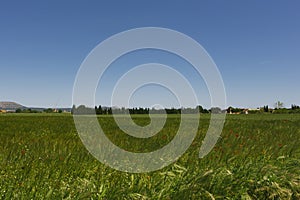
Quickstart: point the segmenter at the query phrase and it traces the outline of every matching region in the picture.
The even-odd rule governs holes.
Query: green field
[[[149,173],[139,174],[133,174],[117,171],[102,164],[90,155],[83,145],[76,131],[73,120],[72,115],[56,114],[1,114],[0,119],[0,198],[5,199],[225,199],[300,199],[300,115],[235,115],[227,116],[222,135],[214,149],[203,159],[198,158],[199,149],[209,124],[209,115],[201,115],[199,131],[196,138],[186,153],[175,163],[161,170]],[[163,130],[155,136],[149,139],[133,139],[120,131],[111,116],[99,117],[99,122],[107,135],[115,144],[130,151],[139,152],[149,152],[164,146],[172,139],[177,130],[180,119],[176,114],[168,117],[167,122]],[[149,124],[149,118],[145,115],[132,116],[137,124],[144,125]]]

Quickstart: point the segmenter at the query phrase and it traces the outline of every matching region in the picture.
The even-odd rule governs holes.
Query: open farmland
[[[135,174],[120,172],[102,164],[90,155],[81,142],[75,128],[72,116],[63,114],[1,114],[0,119],[0,198],[5,199],[123,199],[222,199],[226,198],[233,199],[300,199],[300,115],[270,115],[235,115],[227,116],[224,128],[220,139],[212,151],[202,159],[198,158],[199,149],[209,124],[209,115],[201,115],[200,124],[197,136],[187,152],[175,163],[161,170],[149,173]],[[130,151],[141,152],[149,152],[162,147],[171,141],[177,130],[180,120],[180,115],[169,115],[164,128],[156,135],[148,139],[133,139],[122,133],[111,116],[99,116],[99,122],[110,140],[119,146]],[[137,124],[144,125],[149,123],[148,115],[136,115],[132,117]]]

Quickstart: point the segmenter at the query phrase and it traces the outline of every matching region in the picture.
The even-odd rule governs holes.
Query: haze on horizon
[[[13,101],[29,107],[71,107],[73,86],[77,72],[81,64],[90,51],[102,41],[115,34],[129,29],[141,27],[162,27],[177,30],[191,37],[201,44],[208,52],[218,67],[224,81],[227,97],[227,106],[256,108],[265,105],[273,106],[276,101],[282,101],[287,108],[292,104],[300,104],[299,86],[300,62],[300,1],[281,1],[263,2],[259,1],[243,2],[235,1],[189,1],[189,3],[172,1],[153,1],[145,2],[137,1],[123,2],[113,1],[105,2],[91,1],[87,3],[70,1],[56,1],[42,2],[38,1],[2,2],[0,8],[0,68],[1,72],[0,101]],[[109,105],[109,93],[118,76],[127,69],[141,63],[152,62],[163,62],[176,68],[191,79],[200,100],[199,104],[209,108],[210,101],[209,95],[202,79],[193,73],[190,66],[184,61],[177,58],[170,54],[156,51],[142,51],[130,54],[114,63],[105,75],[97,90],[96,99],[96,104]],[[130,105],[146,107],[157,102],[170,107],[179,105],[173,94],[166,89],[153,85],[143,87],[134,94]]]

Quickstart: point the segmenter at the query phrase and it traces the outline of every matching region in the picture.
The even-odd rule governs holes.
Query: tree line
[[[121,107],[123,108],[111,107],[105,107],[100,105],[93,108],[90,108],[83,105],[76,107],[74,104],[70,112],[73,114],[94,114],[101,115],[122,114],[147,114],[151,113],[156,114],[161,114],[165,113],[170,114],[179,114],[184,113],[188,114],[203,113],[217,112],[221,113],[223,111],[219,108],[216,108],[206,109],[199,105],[194,108],[169,108],[161,109],[137,107],[131,108],[127,108]]]
[[[63,111],[62,109],[58,109],[57,111],[57,109],[49,108],[41,110],[40,108],[39,110],[35,109],[27,108],[23,109],[19,108],[14,112],[19,113],[62,113]]]
[[[268,105],[255,109],[235,108],[230,106],[226,109],[222,109],[218,107],[213,107],[210,109],[206,109],[199,105],[194,108],[167,108],[163,109],[149,108],[138,107],[130,108],[123,108],[102,106],[100,105],[93,108],[87,107],[85,105],[81,105],[77,107],[74,104],[70,112],[73,114],[94,114],[101,115],[124,114],[147,114],[151,113],[156,114],[164,114],[162,113],[171,114],[179,114],[183,113],[187,114],[204,113],[219,113],[242,114],[260,114],[264,113],[283,114],[287,114],[300,113],[300,105],[292,104],[290,108],[285,108],[282,102],[279,101],[274,104],[274,108],[269,108]],[[15,111],[17,113],[62,113],[64,110],[50,108],[37,110],[29,108],[21,109],[20,108]]]
[[[227,108],[227,113],[236,114],[260,114],[264,113],[281,114],[300,114],[300,106],[293,104],[292,104],[290,108],[286,108],[284,107],[282,102],[279,101],[274,104],[274,108],[269,108],[269,106],[267,105],[263,105],[265,106],[255,109],[236,108],[230,106],[230,107]]]
[[[90,108],[83,105],[76,107],[74,104],[70,112],[73,114],[94,114],[101,115],[124,114],[147,114],[151,113],[156,114],[161,114],[165,113],[170,114],[179,114],[183,113],[187,114],[204,113],[219,113],[242,114],[254,114],[271,113],[276,114],[285,113],[287,114],[300,113],[300,106],[292,104],[290,108],[284,108],[283,103],[278,101],[275,105],[275,108],[269,108],[268,105],[255,109],[235,108],[230,106],[226,109],[222,109],[218,107],[213,107],[210,109],[206,109],[199,105],[194,108],[169,108],[161,109],[137,107],[131,108],[126,108],[122,107],[122,108],[115,107],[95,106],[94,108]]]

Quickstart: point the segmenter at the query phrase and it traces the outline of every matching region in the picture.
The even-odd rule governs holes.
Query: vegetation
[[[284,103],[280,101],[277,101],[274,105],[275,109],[280,109],[284,107]]]
[[[0,116],[0,198],[5,199],[162,199],[222,199],[226,198],[233,199],[300,199],[300,115],[228,115],[221,137],[213,150],[203,159],[198,159],[199,147],[208,127],[210,118],[208,114],[201,115],[200,125],[197,137],[188,150],[177,162],[161,170],[149,173],[139,174],[133,174],[117,171],[102,164],[90,155],[81,142],[77,134],[71,115],[63,114],[8,114]],[[150,152],[163,146],[171,140],[176,132],[180,121],[179,115],[169,115],[165,127],[155,136],[145,140],[131,138],[119,130],[112,116],[99,116],[99,122],[110,140],[124,149],[137,152]],[[148,115],[132,115],[134,121],[142,126],[150,123]]]
[[[19,113],[40,113],[44,112],[45,113],[61,113],[63,112],[62,109],[58,109],[57,111],[57,109],[49,108],[41,110],[40,108],[39,110],[35,109],[27,108],[23,109],[19,108],[14,112]]]
[[[15,112],[18,113],[42,113],[40,111],[34,110],[33,110],[29,108],[24,109],[18,108],[18,110],[17,108]]]
[[[91,114],[104,115],[119,114],[123,114],[127,113],[132,114],[149,114],[150,112],[154,114],[164,114],[162,113],[172,114],[189,113],[189,114],[202,113],[208,113],[212,110],[215,109],[217,113],[218,113],[222,112],[220,108],[212,108],[210,111],[206,109],[199,105],[194,108],[168,108],[164,109],[146,108],[138,107],[140,108],[123,108],[125,107],[120,108],[114,107],[116,108],[108,107],[103,107],[100,105],[97,107],[96,105],[94,109],[81,105],[77,107],[74,104],[71,112],[77,114]]]
[[[272,109],[267,105],[260,108],[254,109],[240,108],[228,107],[225,111],[218,107],[213,107],[209,110],[204,108],[200,105],[199,105],[194,108],[165,108],[167,109],[145,108],[140,107],[138,108],[127,108],[121,107],[123,108],[113,107],[105,107],[100,105],[93,108],[87,107],[85,105],[81,105],[77,107],[74,104],[70,112],[73,114],[94,114],[101,115],[124,114],[128,113],[131,114],[147,114],[152,113],[157,114],[161,114],[165,113],[170,114],[176,114],[187,113],[191,114],[200,113],[204,114],[211,113],[224,113],[226,112],[232,114],[261,114],[265,113],[286,114],[293,114],[300,113],[300,106],[293,104],[292,103],[291,108],[284,108],[282,102],[278,101],[275,103],[275,107],[276,108]],[[44,109],[40,108],[36,109],[26,108],[19,108],[15,110],[16,113],[58,113],[69,112],[69,109],[56,109],[50,108]],[[11,110],[10,110],[10,112],[15,112]]]

